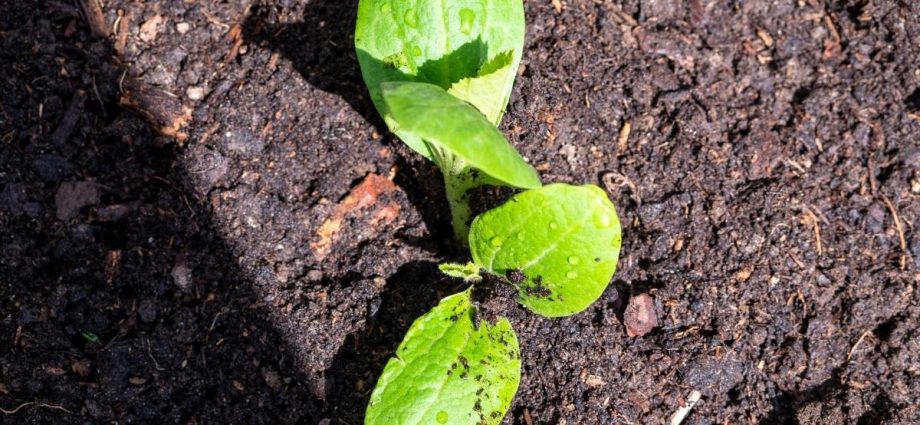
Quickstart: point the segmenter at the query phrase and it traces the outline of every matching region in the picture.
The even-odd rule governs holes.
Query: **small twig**
[[[528,408],[525,408],[524,411],[523,417],[526,425],[533,425],[533,421],[532,417]]]
[[[693,390],[690,395],[685,404],[681,407],[671,416],[669,424],[672,425],[680,425],[699,401],[702,395],[698,390]]]
[[[151,345],[150,343],[149,338],[145,340],[147,347],[147,353],[150,358],[153,362],[155,369],[159,371],[164,371],[165,369],[161,367],[156,359],[153,355]]]
[[[850,360],[856,350],[867,336],[872,333],[871,329],[864,331],[863,333],[849,351],[847,358],[848,362]]]
[[[820,230],[820,225],[819,220],[817,216],[811,209],[812,208],[805,206],[805,212],[807,219],[811,222],[815,236],[816,242],[816,248],[819,255],[823,255],[823,247]]]
[[[908,261],[912,261],[912,257],[908,249],[903,227],[897,210],[895,207],[887,197],[883,195],[882,199],[893,216],[895,225],[899,236],[899,240],[902,251],[903,252],[900,259],[900,269],[905,271]]]
[[[102,112],[103,117],[107,117],[107,113],[105,111],[105,105],[102,99],[96,82],[95,75],[91,73],[93,90],[97,101],[99,102],[100,108]]]
[[[41,407],[55,410],[59,410],[65,412],[69,414],[74,414],[71,411],[61,406],[55,405],[51,405],[43,403],[35,402],[27,402],[18,406],[11,410],[0,408],[0,412],[1,412],[7,415],[11,415],[16,413],[22,409],[31,406]]]
[[[201,8],[200,11],[205,17],[207,21],[214,25],[219,27],[226,31],[230,28],[230,26],[222,22],[208,12],[207,8]]]

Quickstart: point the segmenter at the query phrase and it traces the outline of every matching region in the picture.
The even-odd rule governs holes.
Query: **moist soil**
[[[352,48],[356,0],[52,1],[0,1],[0,371],[0,423],[359,424],[376,378],[413,320],[463,285],[439,275],[437,263],[466,259],[453,242],[439,172],[387,132],[367,96]],[[509,316],[520,338],[524,375],[505,424],[662,424],[697,390],[703,395],[684,424],[920,424],[920,237],[920,3],[912,1],[548,0],[526,2],[527,36],[524,58],[502,130],[548,182],[592,183],[604,187],[617,206],[625,234],[618,271],[602,298],[582,314],[555,320],[528,314],[501,286],[481,292],[481,317]],[[622,316],[631,296],[650,295],[659,325],[642,336],[628,337]],[[495,203],[507,192],[480,194]]]

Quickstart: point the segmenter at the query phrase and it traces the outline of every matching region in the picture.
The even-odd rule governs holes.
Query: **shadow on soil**
[[[810,389],[797,393],[784,393],[773,400],[773,410],[763,419],[759,423],[763,425],[808,425],[818,423],[838,424],[850,423],[846,410],[846,385],[841,379],[842,369],[835,369],[831,377],[822,383]],[[853,424],[858,425],[880,424],[892,418],[894,405],[884,393],[878,393],[870,404],[869,410],[863,413]]]
[[[388,144],[398,146],[397,151],[402,153],[397,160],[398,173],[394,181],[406,192],[410,201],[420,214],[431,234],[428,241],[406,241],[430,251],[456,253],[456,246],[451,242],[452,234],[441,174],[432,163],[413,152],[392,136],[374,106],[362,77],[354,44],[354,35],[358,1],[354,0],[320,2],[309,7],[298,22],[281,24],[275,23],[279,18],[275,10],[268,7],[254,8],[243,25],[244,37],[252,43],[262,45],[281,54],[288,59],[307,82],[317,88],[338,95],[377,129],[377,133],[387,135]],[[427,76],[432,81],[455,81],[474,76],[486,59],[489,47],[479,39],[460,45],[456,50],[438,59],[425,62],[418,70],[419,76]],[[369,54],[362,51],[362,60],[389,73],[393,80],[407,80],[411,78],[375,59]],[[327,40],[318,45],[314,40]],[[449,241],[437,246],[438,241]]]
[[[212,225],[207,204],[192,195],[185,172],[175,165],[179,148],[154,134],[140,118],[119,106],[119,80],[124,73],[108,40],[93,36],[81,11],[68,2],[0,2],[0,118],[0,313],[0,407],[7,410],[0,422],[26,424],[67,423],[316,423],[321,420],[321,404],[310,391],[284,339],[268,319],[270,309],[236,266],[236,257]]]
[[[325,372],[328,391],[325,402],[326,416],[333,419],[331,424],[358,424],[363,423],[366,406],[373,388],[389,357],[393,355],[399,343],[413,321],[436,305],[441,298],[459,291],[462,285],[443,278],[434,262],[417,261],[405,264],[388,279],[376,311],[372,309],[364,328],[349,335],[334,357],[331,367]]]
[[[357,0],[318,1],[308,7],[299,21],[290,23],[274,23],[280,18],[273,7],[254,7],[249,16],[243,24],[243,35],[246,40],[257,45],[264,45],[286,57],[308,83],[321,90],[338,95],[356,111],[374,125],[380,134],[387,134],[387,127],[377,113],[362,78],[355,52],[354,43],[355,19],[357,15]],[[315,40],[325,40],[317,44]]]

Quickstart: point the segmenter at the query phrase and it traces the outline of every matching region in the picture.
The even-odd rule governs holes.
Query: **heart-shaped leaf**
[[[566,316],[580,312],[600,297],[615,272],[621,243],[621,228],[615,208],[602,189],[592,185],[574,186],[563,184],[553,184],[518,194],[501,206],[480,215],[472,223],[469,240],[474,262],[487,271],[499,275],[515,275],[521,304],[540,315],[552,317]]]
[[[364,425],[500,424],[519,385],[521,363],[517,338],[509,322],[503,318],[494,325],[483,323],[476,327],[475,310],[471,303],[471,289],[443,299],[436,307],[413,323],[393,358],[389,360],[371,396]]]

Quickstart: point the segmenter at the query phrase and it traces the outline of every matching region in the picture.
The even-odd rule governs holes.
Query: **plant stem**
[[[452,224],[455,235],[458,241],[462,246],[466,246],[472,218],[472,211],[469,202],[469,190],[474,186],[470,184],[472,179],[468,169],[458,174],[452,174],[444,173],[446,192],[452,216]]]
[[[461,159],[442,149],[429,145],[435,161],[441,170],[444,179],[445,189],[451,212],[452,220],[452,225],[456,239],[463,246],[468,246],[468,236],[472,219],[472,212],[469,202],[469,190],[478,186],[474,171]]]

